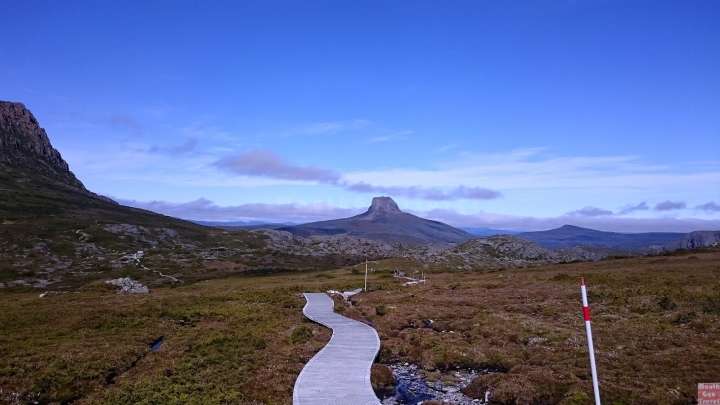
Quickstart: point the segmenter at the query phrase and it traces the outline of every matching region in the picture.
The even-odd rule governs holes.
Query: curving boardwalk
[[[293,405],[380,405],[380,401],[373,392],[370,381],[370,369],[380,347],[380,342],[376,331],[370,326],[335,313],[332,299],[323,293],[304,293],[307,303],[302,312],[311,320],[333,329],[333,334],[330,342],[306,364],[295,383],[293,397]]]

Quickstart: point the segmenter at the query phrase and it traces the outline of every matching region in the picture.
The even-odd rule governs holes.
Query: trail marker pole
[[[367,291],[367,285],[368,267],[368,262],[366,259],[366,262],[365,281],[364,291]]]
[[[584,316],[587,336],[593,384],[595,403],[597,405],[601,405],[600,399],[597,373],[594,352],[591,328],[590,317],[585,282],[584,278],[581,278],[581,289],[583,305]]]

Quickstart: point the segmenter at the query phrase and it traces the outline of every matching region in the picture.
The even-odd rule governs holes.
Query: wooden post
[[[367,285],[368,267],[368,262],[366,259],[366,262],[365,281],[364,291],[367,291]]]

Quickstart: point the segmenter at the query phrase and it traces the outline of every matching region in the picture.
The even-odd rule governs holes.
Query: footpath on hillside
[[[373,392],[370,380],[371,366],[380,348],[380,341],[376,331],[370,326],[335,313],[333,309],[334,301],[324,293],[304,293],[307,303],[302,311],[306,317],[334,330],[330,342],[308,362],[301,372],[294,386],[293,405],[380,405],[380,401]]]

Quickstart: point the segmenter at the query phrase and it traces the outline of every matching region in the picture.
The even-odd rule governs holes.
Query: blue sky
[[[0,99],[23,102],[33,112],[72,169],[88,188],[128,204],[188,219],[308,222],[363,213],[373,196],[390,195],[406,211],[454,225],[522,230],[549,229],[566,223],[613,231],[683,231],[720,228],[720,2],[712,1],[154,1],[0,1]]]

